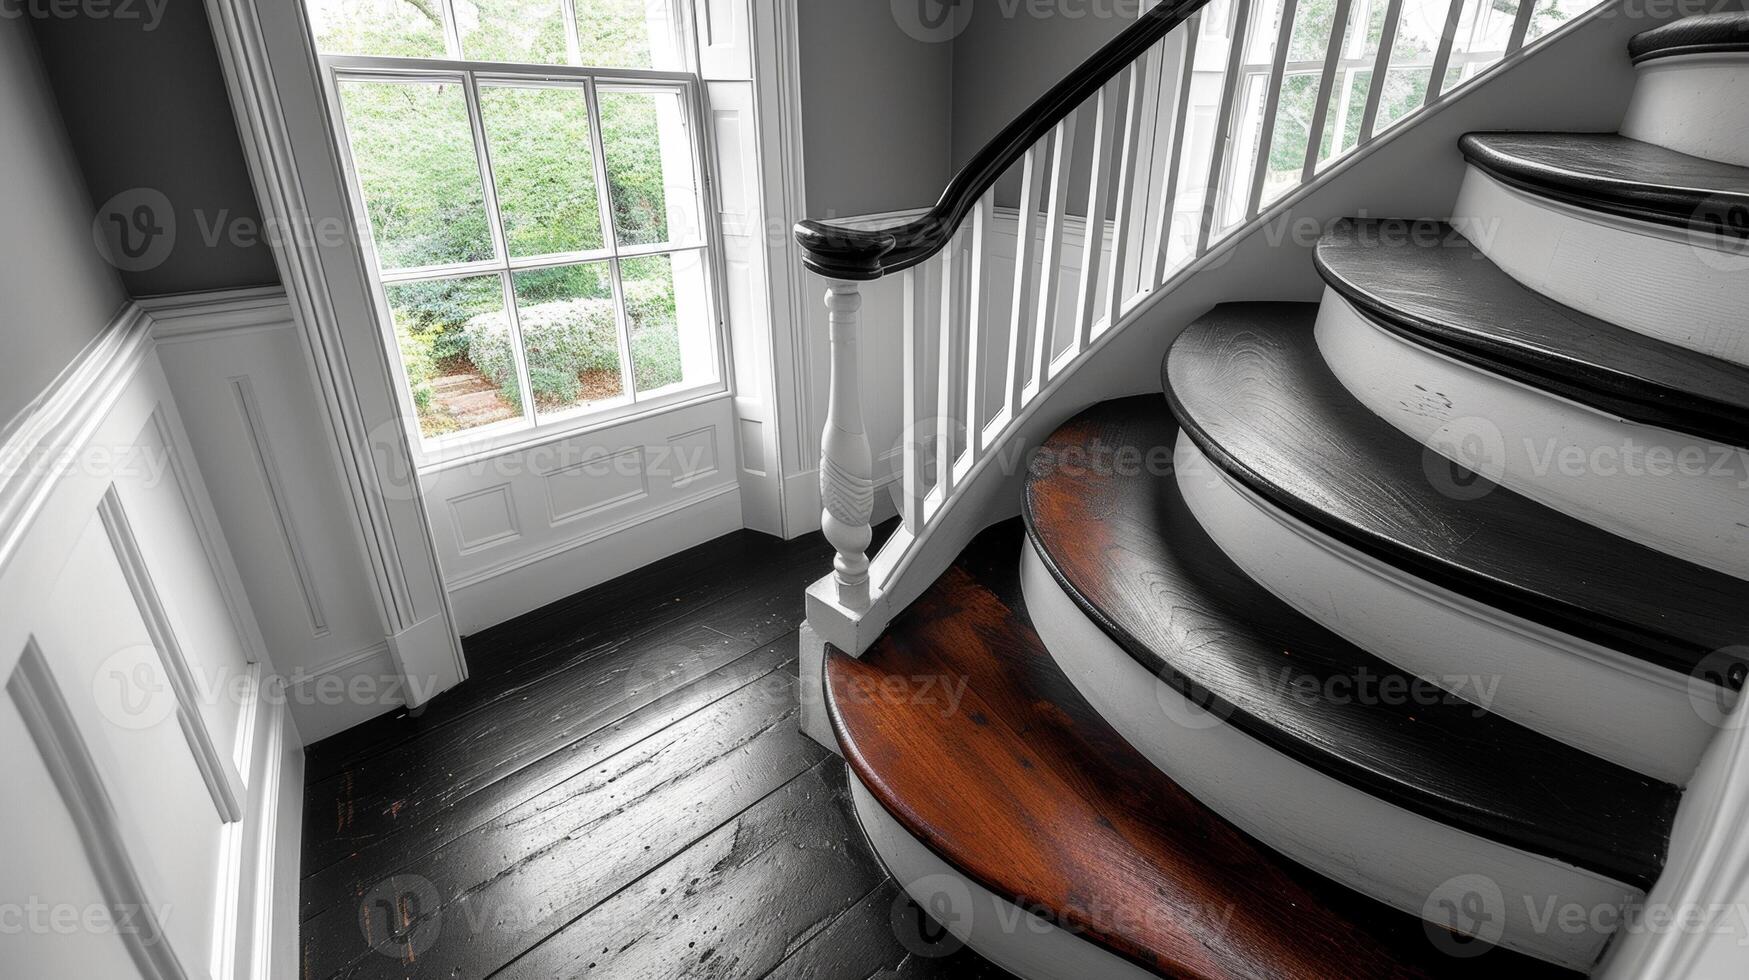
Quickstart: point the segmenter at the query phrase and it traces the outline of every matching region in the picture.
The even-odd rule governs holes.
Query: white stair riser
[[[1471,701],[1479,689],[1488,691],[1487,710],[1582,750],[1675,785],[1684,785],[1716,730],[1697,706],[1685,677],[1515,617],[1433,585],[1334,540],[1266,502],[1227,478],[1183,435],[1178,454],[1179,484],[1194,515],[1223,551],[1254,580],[1301,613],[1406,672],[1436,683]]]
[[[1351,394],[1382,418],[1423,445],[1524,496],[1621,537],[1739,578],[1749,578],[1749,450],[1717,444],[1662,428],[1625,421],[1452,359],[1384,330],[1333,290],[1327,290],[1317,318],[1317,340],[1325,361]],[[1454,494],[1481,492],[1453,486]]]
[[[1749,166],[1749,83],[1749,56],[1705,54],[1652,60],[1639,66],[1634,92],[1619,132],[1624,136],[1673,149],[1683,153],[1742,166]]]
[[[999,897],[954,869],[915,838],[886,810],[852,771],[850,778],[853,805],[865,833],[890,874],[922,908],[929,910],[949,933],[998,966],[1027,980],[1086,980],[1093,977],[1120,980],[1150,980],[1154,975],[1122,958]]]
[[[1383,801],[1303,765],[1200,708],[1142,667],[1091,621],[1060,587],[1030,545],[1022,550],[1022,585],[1032,621],[1054,658],[1080,692],[1121,735],[1178,784],[1238,827],[1301,864],[1371,897],[1416,916],[1433,914],[1442,895],[1469,882],[1485,882],[1499,893],[1483,903],[1501,932],[1484,937],[1502,946],[1582,971],[1594,963],[1608,938],[1608,931],[1570,930],[1537,921],[1547,908],[1615,909],[1641,899],[1638,889],[1458,830]]]
[[[1582,210],[1512,189],[1472,167],[1467,170],[1454,210],[1453,225],[1485,255],[1518,281],[1557,301],[1636,332],[1740,364],[1749,365],[1749,328],[1741,312],[1749,306],[1749,251],[1722,249],[1718,240],[1685,231]]]

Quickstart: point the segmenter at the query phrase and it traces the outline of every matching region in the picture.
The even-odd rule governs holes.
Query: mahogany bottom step
[[[1326,978],[1512,976],[1575,977],[1505,950],[1483,947],[1354,893],[1297,865],[1238,830],[1157,771],[1098,715],[1060,671],[1029,623],[1020,594],[1017,563],[1024,536],[1018,520],[986,530],[861,660],[832,652],[826,666],[827,696],[834,729],[853,774],[896,825],[968,882],[1119,958],[1163,976],[1201,978]]]

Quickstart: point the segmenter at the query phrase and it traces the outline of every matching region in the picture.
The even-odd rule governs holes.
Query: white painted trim
[[[0,447],[0,568],[5,568],[68,465],[113,408],[149,352],[151,319],[137,304],[125,304],[110,322],[48,386],[7,424]]]
[[[1488,258],[1519,282],[1565,305],[1642,334],[1740,364],[1749,365],[1749,332],[1742,321],[1742,310],[1749,307],[1749,255],[1719,248],[1719,238],[1582,209],[1514,189],[1470,166],[1453,209],[1452,224]]]
[[[1626,421],[1532,386],[1481,369],[1405,339],[1377,324],[1328,287],[1317,318],[1316,335],[1322,357],[1347,390],[1376,414],[1419,443],[1530,499],[1623,538],[1738,578],[1749,578],[1749,453],[1663,428]],[[1561,463],[1570,450],[1582,455],[1576,467]],[[1668,468],[1648,464],[1649,458],[1668,458]],[[1679,460],[1697,458],[1683,470]]]
[[[289,504],[286,483],[262,422],[262,413],[251,376],[244,374],[229,379],[238,414],[249,443],[269,506],[273,514],[308,617],[312,636],[319,638],[329,634],[329,624],[304,546],[304,538],[299,533]]]
[[[1579,749],[1679,786],[1686,783],[1714,730],[1694,710],[1687,677],[1491,608],[1417,578],[1325,536],[1241,487],[1206,457],[1187,436],[1179,436],[1177,481],[1194,516],[1225,553],[1260,585],[1308,617],[1407,672],[1438,684],[1462,676],[1497,682],[1488,710]],[[1459,697],[1474,697],[1474,690],[1453,690]]]
[[[116,810],[91,753],[41,651],[33,640],[28,643],[5,687],[21,716],[79,834],[91,868],[115,919],[137,926],[115,930],[145,980],[192,980],[180,956],[171,946],[143,875],[133,859],[138,847],[130,847],[128,824]]]
[[[992,893],[952,867],[907,832],[874,797],[852,770],[849,779],[854,809],[865,835],[891,876],[952,935],[1001,968],[1027,980],[1146,980],[1154,974]]]
[[[1610,933],[1537,927],[1535,917],[1544,906],[1612,910],[1641,898],[1639,890],[1585,870],[1484,838],[1390,804],[1288,757],[1197,705],[1134,660],[1081,611],[1028,544],[1022,546],[1022,587],[1035,629],[1074,686],[1121,735],[1193,796],[1252,836],[1316,872],[1414,916],[1436,913],[1438,899],[1476,893],[1467,883],[1486,880],[1499,893],[1497,902],[1483,889],[1488,921],[1504,923],[1501,935],[1481,938],[1572,969],[1588,970],[1604,948]]]

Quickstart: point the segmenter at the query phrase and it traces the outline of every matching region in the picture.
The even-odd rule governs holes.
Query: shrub
[[[610,298],[562,299],[521,308],[520,323],[536,405],[548,408],[573,405],[581,394],[580,375],[596,371],[619,372],[618,328],[613,304]],[[640,386],[649,390],[681,379],[680,356],[672,295],[666,284],[657,280],[625,281],[626,302],[632,322],[649,325],[636,331],[632,339]],[[481,314],[467,320],[459,336],[469,359],[511,405],[520,410],[520,395],[507,321],[500,313]]]

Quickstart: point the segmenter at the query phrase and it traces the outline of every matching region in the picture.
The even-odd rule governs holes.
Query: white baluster
[[[1320,78],[1320,85],[1309,127],[1307,148],[1301,178],[1301,183],[1310,183],[1314,178],[1322,144],[1327,114],[1330,104],[1342,51],[1352,0],[1338,0],[1333,14],[1332,29]]]
[[[1356,145],[1363,145],[1372,138],[1383,93],[1401,14],[1403,0],[1388,0],[1380,45],[1375,61]]]
[[[1089,343],[1098,295],[1099,271],[1103,250],[1105,216],[1110,194],[1109,163],[1115,132],[1119,125],[1117,104],[1120,81],[1115,78],[1103,86],[1096,98],[1095,124],[1081,259],[1081,274],[1074,312],[1075,317],[1072,344],[1067,356],[1077,356]]]
[[[966,380],[965,389],[966,458],[968,467],[976,462],[982,450],[987,417],[983,398],[985,330],[984,318],[988,315],[990,269],[987,255],[994,202],[994,188],[975,204],[971,222],[970,266],[968,272],[968,312],[966,324],[965,363]]]
[[[1228,60],[1224,70],[1222,96],[1217,116],[1217,122],[1195,254],[1199,257],[1207,252],[1221,197],[1222,186],[1221,178],[1227,159],[1229,142],[1244,50],[1247,45],[1250,18],[1255,0],[1232,0],[1237,6],[1237,14],[1229,48]]]
[[[927,373],[929,326],[929,310],[926,266],[920,265],[908,269],[903,273],[904,317],[902,344],[902,396],[903,452],[901,478],[904,525],[914,535],[920,534],[927,519],[926,507],[927,491],[925,456],[928,444],[927,436],[929,387]]]
[[[1525,42],[1532,19],[1540,0],[1520,0],[1515,17],[1513,28],[1506,49],[1506,56],[1509,57],[1518,51]]]
[[[1124,72],[1128,84],[1119,143],[1118,180],[1115,192],[1115,215],[1113,229],[1113,253],[1105,267],[1106,311],[1105,329],[1110,330],[1116,326],[1121,316],[1124,287],[1124,277],[1129,255],[1130,218],[1136,185],[1136,174],[1140,137],[1139,132],[1144,101],[1144,78],[1141,61],[1133,64]]]
[[[1017,224],[1017,236],[1009,335],[1006,406],[1010,422],[1018,418],[1024,402],[1023,395],[1027,362],[1027,328],[1033,314],[1039,279],[1046,272],[1034,273],[1034,240],[1038,226],[1039,179],[1046,143],[1042,139],[1028,151],[1023,165],[1021,195]]]
[[[1033,337],[1033,376],[1030,393],[1042,391],[1049,378],[1049,364],[1059,295],[1062,264],[1062,238],[1068,200],[1077,119],[1081,110],[1077,108],[1058,124],[1053,137],[1051,181],[1048,194],[1037,312]]]
[[[956,382],[962,375],[958,367],[959,309],[961,265],[959,251],[964,229],[955,232],[939,256],[940,280],[939,356],[936,366],[938,387],[936,405],[937,435],[936,478],[935,487],[943,505],[954,485],[959,421],[957,414],[959,407]]]
[[[1166,282],[1170,255],[1171,234],[1182,170],[1186,161],[1185,142],[1190,93],[1195,63],[1196,40],[1201,34],[1201,10],[1186,22],[1179,40],[1178,80],[1175,95],[1175,107],[1172,118],[1172,138],[1166,155],[1167,171],[1158,205],[1156,247],[1152,263],[1154,285],[1157,289]]]
[[[1460,18],[1468,0],[1451,0],[1436,55],[1431,68],[1428,85],[1425,92],[1423,105],[1430,105],[1437,101],[1442,93],[1459,24]]]
[[[872,455],[864,425],[860,393],[858,337],[858,312],[863,301],[857,283],[834,281],[824,296],[829,313],[831,367],[827,417],[823,433],[820,478],[823,532],[836,551],[834,565],[838,604],[849,610],[862,611],[870,606],[867,548],[870,542],[873,501]]]
[[[1253,172],[1245,214],[1248,219],[1257,215],[1260,209],[1284,80],[1285,66],[1290,46],[1297,8],[1296,0],[1283,0],[1280,24],[1273,54],[1272,65],[1264,105],[1264,113],[1258,133]]]

